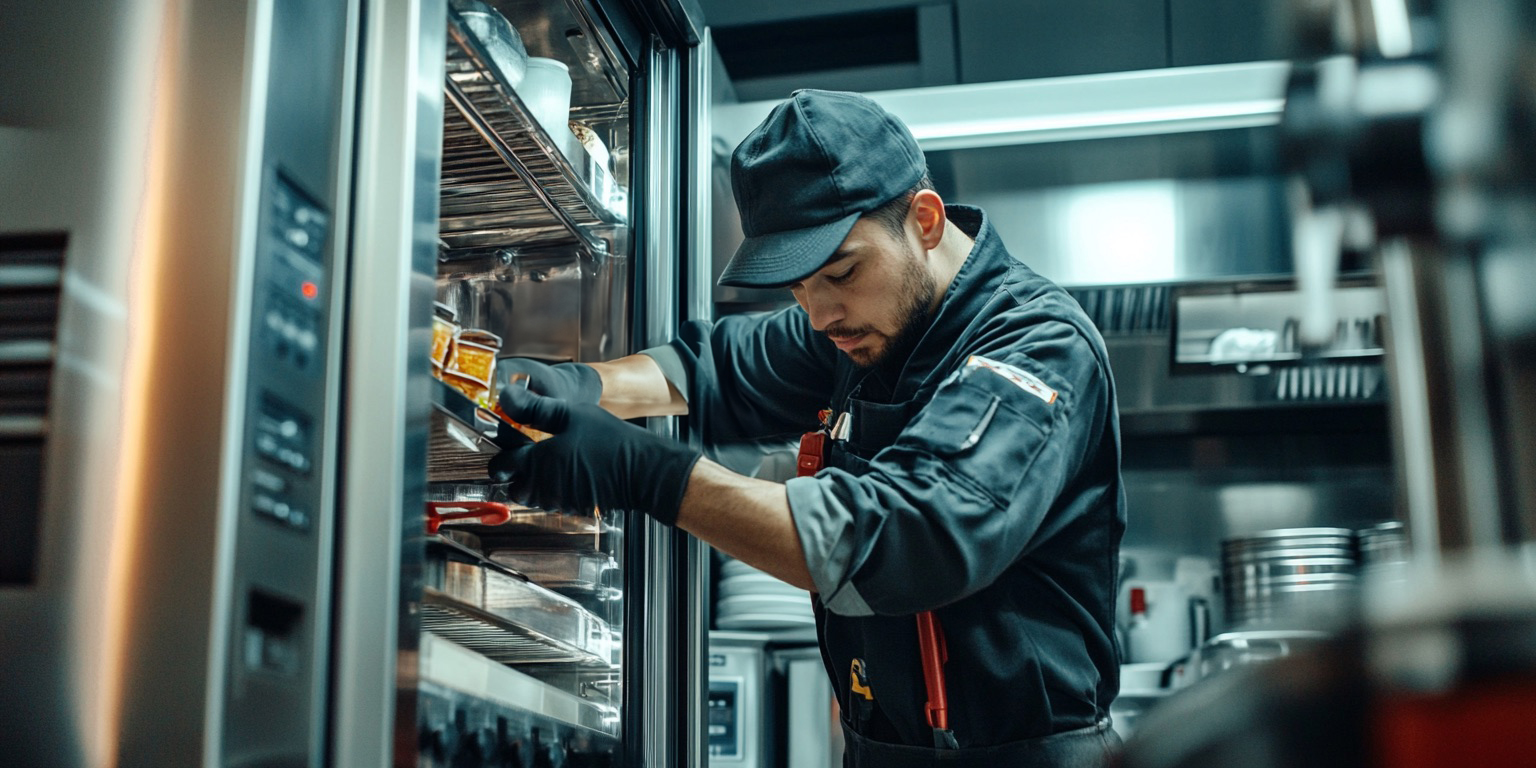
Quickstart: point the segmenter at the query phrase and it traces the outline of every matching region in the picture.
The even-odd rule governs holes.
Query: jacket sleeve
[[[787,482],[788,498],[815,585],[829,611],[845,615],[902,615],[944,606],[982,589],[1067,521],[1055,519],[1056,502],[1102,437],[1112,389],[1086,340],[1069,323],[1043,322],[1006,342],[980,345],[944,382],[892,445],[874,456],[869,473],[858,476],[834,468]]]
[[[823,335],[813,330],[804,311],[797,306],[775,312],[727,316],[711,324],[697,320],[684,325],[676,339],[668,345],[644,350],[662,369],[667,378],[687,399],[692,427],[700,432],[706,446],[752,443],[781,443],[817,426],[817,412],[830,404],[837,350]]]

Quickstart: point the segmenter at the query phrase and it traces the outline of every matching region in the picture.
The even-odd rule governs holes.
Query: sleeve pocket
[[[921,447],[939,456],[950,457],[958,455],[974,447],[988,429],[997,412],[1001,400],[998,396],[964,384],[952,384],[958,391],[950,393],[941,400],[939,396],[925,408],[906,433]]]
[[[983,377],[964,377],[945,384],[904,433],[901,442],[913,449],[929,454],[1000,501],[1011,498],[1045,447],[1053,421],[1050,407],[1021,391],[1016,393],[1003,388],[1017,388],[999,378],[1001,393],[992,387],[994,375],[988,374]]]

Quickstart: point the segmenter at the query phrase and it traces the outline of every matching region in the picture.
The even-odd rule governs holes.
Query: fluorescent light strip
[[[1074,114],[921,124],[913,128],[914,137],[924,150],[935,150],[1124,136],[1266,126],[1279,124],[1284,105],[1283,98],[1222,104],[1210,104]]]

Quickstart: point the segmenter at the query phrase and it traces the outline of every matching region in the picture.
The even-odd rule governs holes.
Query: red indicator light
[[[301,294],[305,299],[314,300],[318,295],[318,287],[313,281],[304,281],[301,285]]]

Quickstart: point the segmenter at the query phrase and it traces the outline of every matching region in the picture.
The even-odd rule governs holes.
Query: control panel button
[[[310,419],[303,412],[269,394],[264,394],[253,424],[255,452],[269,461],[303,475],[308,475],[312,468],[312,446],[313,438]]]
[[[253,512],[264,518],[301,531],[308,531],[313,523],[309,511],[298,505],[295,501],[264,492],[257,492],[252,495],[251,507]]]

